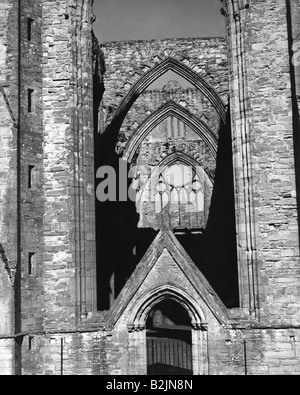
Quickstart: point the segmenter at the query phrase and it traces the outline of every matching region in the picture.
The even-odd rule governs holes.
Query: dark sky
[[[220,0],[94,0],[94,10],[97,20],[94,24],[94,28],[96,35],[100,42],[108,41],[139,40],[155,39],[176,37],[180,38],[191,37],[212,37],[225,35],[225,21],[220,12],[221,6]]]

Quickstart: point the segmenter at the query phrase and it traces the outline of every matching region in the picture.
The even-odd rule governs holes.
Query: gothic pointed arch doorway
[[[166,284],[153,289],[138,297],[131,312],[127,325],[129,334],[129,345],[128,370],[129,374],[156,375],[208,375],[208,326],[202,309],[193,297],[181,287],[170,284]]]
[[[192,331],[191,320],[186,309],[174,300],[170,299],[165,299],[153,307],[146,322],[147,365],[147,375],[193,375],[192,340]]]

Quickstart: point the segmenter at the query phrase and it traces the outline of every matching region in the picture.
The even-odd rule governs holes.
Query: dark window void
[[[196,232],[183,232],[175,235],[214,289],[227,308],[232,308],[239,307],[239,295],[236,232],[235,213],[234,190],[231,131],[230,126],[227,127],[223,125],[219,132],[219,140],[215,178],[208,219],[205,230],[201,235]],[[230,120],[228,115],[227,124],[230,125]]]
[[[167,299],[156,305],[151,311],[147,320],[146,326],[147,332],[147,371],[148,375],[193,375],[192,355],[191,320],[186,310],[179,304],[173,300]]]
[[[119,201],[119,186],[117,182],[116,191],[117,201],[112,201],[100,202],[96,199],[97,223],[97,250],[98,306],[99,310],[107,310],[121,291],[143,255],[154,239],[157,233],[151,229],[144,231],[141,235],[137,226],[139,217],[136,211],[136,207],[135,202],[128,199],[125,201]],[[117,176],[119,180],[119,162],[117,157],[116,162],[111,164],[115,169]],[[132,182],[129,178],[128,185]],[[101,180],[96,181],[101,183]]]
[[[32,113],[33,109],[33,100],[34,90],[32,89],[28,89],[27,93],[28,105],[28,109],[27,107],[28,113]]]
[[[28,274],[31,275],[31,276],[36,274],[36,254],[34,253],[29,253],[28,256]]]
[[[32,41],[32,36],[33,24],[34,20],[32,18],[28,18],[27,21],[27,37],[28,41]]]
[[[219,134],[219,140],[216,169],[208,216],[205,229],[197,229],[185,227],[179,231],[174,230],[174,234],[224,303],[227,308],[239,307],[239,296],[237,258],[234,191],[231,129],[222,125]],[[116,201],[101,202],[96,199],[97,243],[97,276],[98,310],[108,310],[122,289],[156,236],[158,231],[150,227],[139,228],[140,217],[135,202],[130,199],[126,202],[118,201],[119,192],[117,184],[116,193]],[[107,135],[95,135],[96,169],[103,165],[115,166],[118,181],[119,158],[115,151],[109,151],[110,146],[114,149],[113,143]],[[111,158],[103,163],[98,159],[110,157]],[[102,180],[96,179],[96,187]],[[133,181],[129,177],[128,186]],[[229,117],[226,125],[230,125]]]
[[[28,168],[28,189],[34,189],[35,187],[35,166],[31,165],[29,165]]]
[[[28,341],[28,350],[31,351],[34,347],[34,338],[35,337],[29,336]]]

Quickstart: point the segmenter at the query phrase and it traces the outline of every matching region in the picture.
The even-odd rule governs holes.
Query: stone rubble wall
[[[286,17],[286,1],[278,1],[268,0],[264,2],[252,1],[249,13],[249,18],[245,21],[247,53],[247,76],[249,100],[249,112],[251,151],[251,163],[253,174],[253,192],[256,222],[255,228],[258,248],[260,299],[263,321],[291,325],[300,325],[300,297],[299,293],[300,277],[299,244],[299,223],[296,197],[298,193],[295,178],[295,157],[293,137],[293,105],[291,99],[291,83],[289,62],[288,33]]]
[[[196,72],[208,82],[217,92],[226,105],[228,98],[227,48],[226,43],[226,39],[222,38],[203,39],[199,38],[192,38],[188,39],[174,39],[143,41],[115,42],[101,44],[106,61],[106,66],[105,83],[106,91],[103,98],[103,107],[112,111],[119,105],[120,101],[127,93],[136,81],[146,72],[166,58],[173,58],[178,60]]]
[[[291,21],[292,27],[291,25],[292,35],[292,46],[293,54],[292,63],[295,68],[295,74],[296,92],[299,111],[300,113],[300,27],[299,23],[300,13],[300,4],[298,0],[291,0],[290,3]]]
[[[0,373],[10,375],[20,372],[29,375],[85,375],[146,373],[142,360],[128,359],[129,352],[140,351],[145,342],[144,331],[139,332],[132,347],[128,326],[130,309],[125,310],[113,328],[105,327],[107,313],[95,313],[95,299],[93,195],[88,193],[93,189],[93,124],[92,69],[92,43],[90,32],[91,2],[22,0],[24,25],[21,31],[23,59],[20,152],[18,148],[17,129],[10,114],[18,121],[18,13],[16,0],[2,0],[0,6],[0,80],[10,107],[0,93]],[[260,317],[250,319],[246,308],[228,312],[231,321],[223,325],[205,308],[207,319],[207,337],[208,373],[221,375],[266,374],[300,374],[300,297],[299,234],[293,139],[293,116],[286,16],[286,2],[282,0],[253,0],[242,15],[245,64],[247,68],[244,83],[247,89],[247,107],[248,134],[242,138],[239,134],[243,127],[240,110],[241,85],[236,85],[236,57],[230,57],[230,93],[234,104],[231,109],[234,137],[236,205],[241,247],[254,247],[257,254],[257,283]],[[103,44],[107,65],[106,92],[103,102],[105,108],[115,108],[139,76],[168,56],[180,57],[212,85],[226,102],[228,92],[227,45],[224,39],[174,39],[158,41]],[[36,253],[37,264],[35,276],[28,276],[28,253]],[[28,169],[31,165],[36,167],[36,188],[28,190]],[[33,16],[33,42],[28,43],[26,37],[26,18]],[[33,111],[28,115],[27,90],[34,89]],[[246,230],[254,228],[255,246],[247,244]],[[161,268],[143,283],[152,289],[154,278],[161,278]],[[250,154],[248,165],[252,172],[245,177],[244,153]],[[246,276],[249,261],[241,259],[241,277]],[[251,203],[252,219],[245,222],[245,209]],[[17,224],[21,222],[21,247],[17,244]],[[246,188],[251,188],[253,201],[245,199]],[[292,0],[293,10],[299,10],[299,0]],[[298,23],[295,19],[293,30],[298,38]],[[20,198],[18,202],[17,180],[19,176]],[[20,153],[21,168],[17,168],[17,157]],[[179,274],[173,274],[181,281],[187,281]],[[250,255],[253,251],[245,249],[242,253]],[[20,207],[22,220],[16,216]],[[205,56],[207,66],[200,65]],[[192,270],[184,275],[194,277]],[[138,110],[131,115],[139,116]]]
[[[91,1],[47,1],[21,0],[21,27],[19,31],[18,1],[1,1],[0,38],[1,68],[0,82],[6,94],[15,122],[15,126],[1,94],[0,137],[1,141],[0,152],[1,169],[0,186],[0,230],[1,234],[0,281],[0,312],[1,372],[20,373],[23,359],[25,372],[28,344],[20,346],[23,336],[33,337],[47,328],[54,330],[74,327],[81,316],[95,309],[95,257],[94,190],[93,93],[92,16]],[[31,39],[28,38],[28,18],[32,19]],[[29,174],[32,168],[33,177],[29,186]],[[20,89],[20,114],[18,106],[18,93]],[[31,90],[31,108],[29,108],[29,90]]]
[[[17,197],[16,188],[17,174],[16,170],[17,158],[16,152],[17,142],[18,96],[18,71],[16,67],[18,63],[18,21],[17,2],[10,0],[2,0],[0,6],[0,130],[0,373],[4,375],[14,375],[14,340],[10,337],[14,330],[14,295],[13,288],[17,263]]]

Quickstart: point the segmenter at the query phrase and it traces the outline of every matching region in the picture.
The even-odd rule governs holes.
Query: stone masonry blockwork
[[[194,375],[300,375],[299,148],[299,31],[300,0],[222,0],[222,8],[227,28],[227,38],[192,38],[104,43],[99,45],[92,32],[93,0],[2,0],[0,6],[0,375],[146,375],[150,314],[159,303],[170,300],[186,310],[190,323],[192,371]],[[98,163],[108,165],[120,158],[152,167],[168,164],[168,156],[198,164],[211,184],[212,194],[206,200],[207,214],[219,195],[212,191],[219,185],[220,155],[225,131],[230,131],[233,172],[232,176],[239,305],[228,309],[213,286],[170,227],[157,227],[155,236],[106,310],[98,311],[99,288],[105,274],[98,267],[108,266],[115,250],[98,257],[97,248],[116,230],[112,227],[105,234],[97,233],[97,223],[103,219],[96,211],[95,176]],[[172,81],[168,86],[152,88],[152,84],[171,71],[188,81],[188,87],[181,87]],[[169,116],[177,119],[177,141],[166,127]],[[126,248],[136,250],[125,243],[111,245],[122,256]],[[143,208],[141,225],[147,230],[150,212]],[[121,212],[124,206],[116,202],[116,208]],[[162,144],[169,138],[167,150]]]

